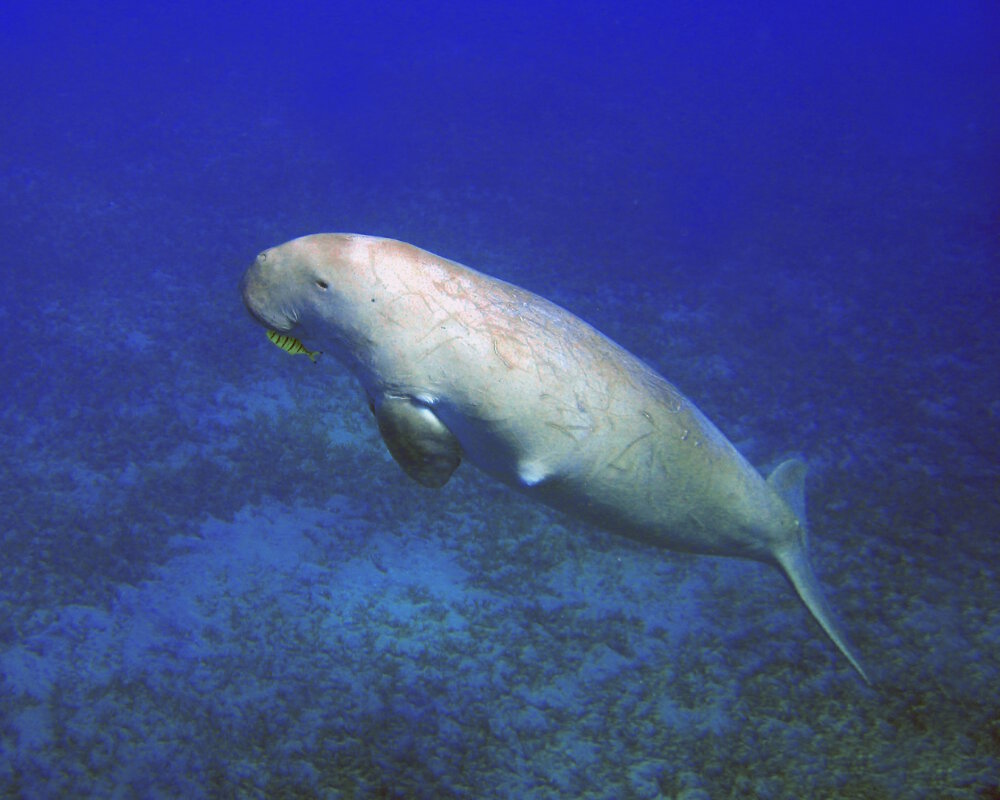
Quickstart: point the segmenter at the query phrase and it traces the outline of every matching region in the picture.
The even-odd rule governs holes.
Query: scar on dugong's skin
[[[428,487],[442,487],[463,459],[532,496],[618,534],[678,551],[749,558],[772,564],[785,574],[812,615],[860,675],[869,680],[834,622],[807,558],[803,462],[784,461],[765,481],[716,427],[669,382],[576,316],[537,295],[400,241],[358,235],[319,234],[300,238],[260,253],[242,281],[243,302],[257,322],[335,355],[361,381],[390,454],[410,477]]]

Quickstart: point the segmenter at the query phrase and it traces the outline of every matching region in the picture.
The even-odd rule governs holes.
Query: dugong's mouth
[[[290,334],[294,326],[294,322],[283,318],[268,316],[245,301],[244,305],[250,316],[260,325],[267,329],[276,331],[285,334]]]
[[[269,308],[267,303],[268,297],[265,285],[253,273],[252,267],[244,276],[241,282],[241,294],[245,308],[254,321],[266,328],[285,334],[290,333],[298,321],[298,313]]]

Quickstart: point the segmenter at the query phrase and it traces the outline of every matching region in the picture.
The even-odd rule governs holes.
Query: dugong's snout
[[[267,251],[259,255],[252,265],[247,269],[240,283],[240,290],[244,305],[251,317],[264,327],[286,333],[290,331],[296,320],[296,316],[283,307],[281,287],[275,274],[274,264],[268,264]]]
[[[240,291],[244,306],[250,315],[257,323],[267,326],[270,324],[262,316],[258,309],[261,307],[260,299],[262,294],[262,288],[259,281],[253,273],[253,266],[246,271],[240,283]]]

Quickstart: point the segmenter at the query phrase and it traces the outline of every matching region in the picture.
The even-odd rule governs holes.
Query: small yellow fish
[[[312,362],[316,364],[316,357],[321,354],[321,351],[312,351],[308,349],[298,340],[292,336],[281,334],[273,330],[268,330],[266,333],[267,338],[278,347],[292,355],[303,354],[307,355]]]

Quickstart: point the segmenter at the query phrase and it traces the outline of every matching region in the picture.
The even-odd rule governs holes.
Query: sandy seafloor
[[[243,264],[213,265],[201,283],[178,283],[150,247],[134,255],[135,280],[69,292],[32,281],[20,293],[33,304],[4,308],[6,381],[15,389],[2,414],[2,760],[0,787],[8,796],[193,797],[994,797],[998,771],[1000,607],[997,597],[996,382],[981,366],[996,356],[994,340],[964,349],[889,352],[879,343],[886,324],[920,333],[919,319],[879,319],[778,272],[797,302],[790,326],[824,331],[838,342],[814,356],[794,349],[795,335],[755,341],[757,323],[730,312],[767,301],[725,282],[667,296],[614,275],[590,275],[591,295],[556,286],[556,299],[617,326],[612,333],[670,373],[763,468],[793,451],[807,455],[814,562],[878,689],[866,688],[818,631],[777,573],[757,564],[666,554],[591,530],[525,500],[466,467],[439,493],[410,484],[384,451],[359,390],[333,360],[292,359],[269,344],[241,310],[235,287]],[[521,278],[532,246],[468,242],[468,254]],[[677,263],[672,274],[682,282],[689,265]],[[69,247],[55,229],[50,247]]]
[[[293,128],[265,114],[240,129],[180,132],[157,122],[145,135],[216,143],[147,157],[90,158],[106,146],[88,125],[65,135],[81,159],[75,166],[4,156],[0,185],[6,253],[0,323],[4,400],[0,416],[0,795],[13,797],[634,798],[1000,798],[999,353],[995,299],[997,245],[988,176],[956,155],[929,163],[923,154],[875,165],[858,158],[840,184],[815,184],[792,204],[799,210],[715,247],[673,239],[674,230],[622,235],[571,214],[564,186],[536,176],[529,196],[426,173],[409,189],[385,176],[347,188]],[[240,307],[237,280],[257,250],[295,235],[340,227],[401,237],[543,293],[589,320],[668,376],[763,470],[798,452],[810,462],[808,496],[814,566],[876,686],[866,688],[813,623],[778,573],[755,563],[672,555],[610,536],[535,505],[465,466],[437,493],[410,483],[384,450],[359,389],[333,359],[291,358],[270,345]]]

